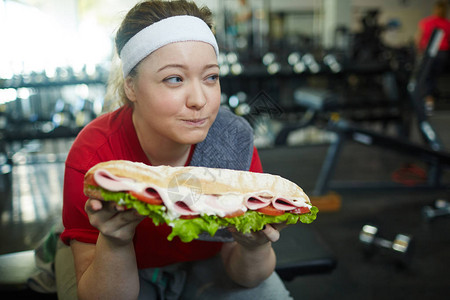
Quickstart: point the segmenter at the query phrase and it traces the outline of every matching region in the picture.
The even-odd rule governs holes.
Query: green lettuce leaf
[[[191,219],[177,219],[173,220],[167,217],[166,208],[162,205],[153,205],[139,201],[138,199],[125,192],[110,192],[98,187],[90,187],[99,189],[105,201],[114,201],[129,208],[133,208],[137,210],[139,214],[150,217],[155,225],[159,225],[165,223],[172,227],[172,231],[168,238],[170,242],[173,238],[177,236],[184,242],[189,242],[198,238],[200,233],[207,232],[213,237],[218,229],[223,227],[234,226],[239,232],[246,233],[262,230],[265,224],[286,222],[288,224],[294,224],[298,222],[309,224],[315,220],[319,211],[317,207],[313,206],[308,213],[299,215],[299,214],[286,213],[280,216],[273,216],[267,215],[254,211],[248,211],[243,215],[231,218],[222,218],[215,216],[203,215],[199,217]]]
[[[170,242],[176,235],[184,242],[189,242],[199,237],[200,232],[206,232],[213,236],[214,236],[217,230],[221,227],[221,223],[220,219],[215,216],[204,215],[204,216],[196,218],[190,219],[181,219],[171,220],[167,223],[172,227],[172,231],[168,238]]]
[[[125,192],[112,192],[99,188],[101,191],[102,196],[105,201],[113,201],[128,208],[134,208],[139,214],[150,217],[155,225],[159,225],[166,222],[166,214],[165,212],[166,208],[162,205],[153,205],[140,201],[136,198]]]

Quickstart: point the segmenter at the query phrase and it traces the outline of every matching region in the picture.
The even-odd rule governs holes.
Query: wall
[[[112,38],[122,19],[127,10],[135,4],[138,0],[20,0],[19,2],[32,4],[52,15],[73,32],[82,21],[88,19],[87,25],[92,24],[98,25],[103,28],[103,32],[108,38]],[[413,40],[416,30],[418,21],[430,13],[433,1],[415,0],[349,0],[351,4],[350,20],[351,30],[355,32],[361,29],[360,18],[369,9],[380,8],[379,23],[384,24],[396,18],[401,25],[398,29],[386,32],[383,36],[387,44],[395,46],[405,44]],[[247,0],[254,3],[264,1],[268,4],[271,12],[280,12],[297,13],[287,16],[283,25],[284,33],[295,33],[313,36],[315,40],[320,41],[325,37],[330,41],[330,36],[325,36],[326,24],[324,18],[325,0]],[[219,29],[224,20],[222,10],[224,6],[228,6],[239,0],[195,0],[197,4],[209,6],[216,15],[216,20]]]
[[[351,30],[356,31],[361,29],[359,20],[363,13],[370,9],[379,8],[380,12],[379,18],[380,24],[385,24],[394,18],[399,21],[401,26],[398,30],[388,32],[383,36],[387,44],[392,45],[402,45],[412,40],[416,32],[417,24],[420,19],[430,14],[432,10],[433,1],[429,0],[351,0],[352,11],[351,14]],[[289,12],[298,11],[309,11],[314,18],[321,20],[324,7],[323,0],[303,0],[299,1],[291,0],[272,0],[270,3],[271,10],[275,12],[280,11],[285,11]],[[297,22],[290,20],[289,24],[293,26],[287,30],[293,31],[306,22],[297,21]],[[313,21],[308,21],[313,26],[324,28]],[[318,32],[313,29],[309,32]],[[202,2],[214,2],[214,0]]]
[[[431,14],[434,1],[412,0],[399,0],[395,1],[383,0],[353,0],[353,30],[359,30],[360,28],[358,21],[359,18],[364,11],[375,8],[381,8],[379,19],[381,24],[386,24],[389,20],[398,19],[402,26],[397,30],[385,34],[384,38],[387,43],[393,45],[399,45],[407,43],[413,39],[417,29],[417,24],[420,19]]]
[[[352,11],[351,16],[352,20],[350,22],[352,31],[357,31],[361,29],[360,20],[361,16],[368,10],[376,8],[380,10],[379,20],[380,24],[385,24],[394,18],[399,21],[401,25],[399,29],[388,32],[383,36],[387,44],[392,45],[402,45],[412,40],[416,32],[417,24],[420,19],[430,14],[432,9],[433,1],[417,0],[351,0]],[[323,0],[304,0],[300,1],[286,0],[271,0],[271,9],[274,11],[296,11],[301,10],[314,12],[316,18],[321,18],[321,13],[323,10]]]

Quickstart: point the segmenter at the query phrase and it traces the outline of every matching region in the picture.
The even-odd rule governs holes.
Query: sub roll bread
[[[211,237],[215,235],[218,229],[232,226],[244,233],[261,230],[265,224],[285,222],[292,224],[299,222],[310,223],[315,220],[318,209],[312,205],[309,198],[298,185],[277,175],[222,169],[199,167],[150,166],[140,163],[121,160],[98,163],[85,174],[84,193],[89,198],[107,201],[114,201],[129,208],[135,208],[140,214],[151,217],[156,226],[165,223],[172,227],[172,232],[168,237],[168,241],[177,236],[184,242],[190,242],[206,231]]]

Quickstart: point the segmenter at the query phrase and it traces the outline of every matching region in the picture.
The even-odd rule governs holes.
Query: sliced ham
[[[145,190],[144,188],[143,194],[147,196],[148,197],[157,199],[161,199],[161,197],[157,191],[154,188],[148,187]]]
[[[275,198],[272,200],[272,204],[276,209],[281,210],[287,211],[292,210],[296,208],[305,206],[305,202],[302,200],[291,199],[281,198],[277,197],[279,198]]]
[[[272,201],[273,197],[269,195],[253,195],[255,196],[248,197],[245,204],[248,209],[252,210],[256,210],[267,206],[270,205],[271,201]]]
[[[116,176],[105,170],[99,170],[94,173],[94,179],[97,184],[101,187],[112,192],[127,191],[133,190],[132,185],[133,182],[134,184],[134,180],[127,178],[120,177]]]
[[[149,185],[143,183],[139,183],[129,178],[119,177],[112,174],[106,170],[101,169],[94,172],[93,176],[96,183],[101,187],[107,190],[114,192],[128,192],[132,191],[138,194],[142,194],[148,197],[157,199],[159,198],[163,199],[163,194],[159,188]]]
[[[196,215],[199,213],[194,211],[185,203],[187,202],[180,201],[176,201],[173,207],[175,211],[181,215]]]
[[[245,211],[247,210],[242,201],[243,197],[239,195],[235,194],[228,195],[204,195],[203,197],[205,206],[209,207],[211,209],[220,215],[223,216],[236,213],[240,211]]]

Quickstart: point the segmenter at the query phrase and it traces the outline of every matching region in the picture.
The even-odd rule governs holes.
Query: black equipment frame
[[[435,29],[431,37],[430,41],[419,65],[409,82],[408,87],[408,93],[412,103],[414,112],[417,119],[417,125],[426,145],[420,145],[405,139],[394,138],[369,130],[363,129],[349,122],[343,120],[335,122],[331,121],[326,128],[335,132],[337,136],[336,141],[330,145],[324,162],[314,189],[314,194],[321,195],[332,189],[343,189],[406,188],[410,189],[412,187],[402,185],[392,182],[381,183],[379,182],[333,182],[331,181],[339,154],[345,141],[350,140],[371,146],[378,146],[417,157],[429,164],[428,177],[426,183],[415,185],[414,188],[430,188],[434,189],[443,188],[449,188],[450,186],[442,181],[442,175],[444,167],[450,167],[450,153],[443,150],[443,146],[441,141],[433,127],[429,122],[423,105],[424,85],[439,47],[441,41],[443,37],[443,31],[439,29]]]

